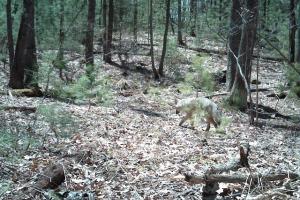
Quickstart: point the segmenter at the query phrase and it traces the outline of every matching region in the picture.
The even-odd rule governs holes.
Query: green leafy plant
[[[165,62],[168,67],[167,70],[170,74],[172,76],[177,80],[179,80],[183,78],[181,73],[180,72],[180,65],[182,62],[186,62],[186,58],[177,46],[177,42],[176,38],[170,38],[167,44],[167,51],[166,55]]]
[[[61,107],[55,104],[50,104],[52,105],[40,105],[37,110],[37,118],[40,122],[44,122],[45,123],[49,126],[49,130],[53,132],[57,138],[62,137],[67,137],[72,133],[74,133],[77,128],[76,127],[75,119],[74,118],[71,114]]]
[[[208,70],[203,67],[203,64],[206,59],[206,57],[195,57],[193,61],[192,67],[191,71],[186,74],[185,77],[184,82],[180,84],[179,90],[183,93],[193,91],[194,89],[199,90],[197,89],[202,89],[206,91],[211,92],[213,91],[215,87],[215,83],[211,74]]]

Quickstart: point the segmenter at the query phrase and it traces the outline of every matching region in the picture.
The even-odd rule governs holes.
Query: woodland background
[[[7,0],[0,3],[0,199],[272,199],[300,199],[299,177],[300,127],[300,66],[300,3],[296,0],[285,1],[279,0],[167,0],[163,1],[143,0]],[[198,117],[196,130],[192,130],[189,124],[183,127],[178,126],[181,116],[175,114],[175,99],[204,96],[216,102],[224,114],[221,126],[208,132],[201,131],[205,124]]]

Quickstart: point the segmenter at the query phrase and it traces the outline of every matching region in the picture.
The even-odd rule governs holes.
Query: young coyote
[[[197,97],[195,98],[191,98],[183,99],[177,102],[176,107],[176,113],[177,115],[180,111],[181,112],[187,113],[186,114],[180,122],[179,125],[180,127],[186,120],[190,119],[192,127],[194,128],[194,114],[199,114],[203,115],[206,120],[207,126],[205,131],[209,131],[211,122],[213,124],[216,129],[221,122],[221,111],[219,110],[217,105],[209,99],[207,98],[201,97]]]

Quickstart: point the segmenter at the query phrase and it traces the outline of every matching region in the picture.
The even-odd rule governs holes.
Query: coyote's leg
[[[183,126],[182,125],[187,119],[191,118],[192,114],[193,113],[187,113],[182,119],[179,124],[179,126]]]
[[[207,126],[205,130],[205,131],[209,131],[210,129],[210,121],[207,121]]]
[[[207,117],[209,118],[206,118],[207,127],[206,127],[205,131],[209,131],[210,129],[210,124],[212,123],[213,124],[215,128],[217,128],[217,124],[215,122],[212,117]]]
[[[216,129],[217,127],[218,129],[218,126],[216,122],[212,119],[212,121],[211,121]]]

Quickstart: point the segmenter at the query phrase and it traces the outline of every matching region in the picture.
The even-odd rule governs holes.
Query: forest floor
[[[178,125],[182,115],[175,114],[174,106],[174,99],[186,99],[187,95],[178,92],[179,83],[171,79],[165,78],[163,82],[157,82],[136,71],[129,71],[124,74],[124,70],[108,64],[102,64],[101,73],[109,76],[112,84],[113,100],[110,105],[106,106],[67,103],[50,98],[35,98],[0,95],[0,102],[1,106],[20,106],[37,107],[41,105],[54,105],[71,114],[75,122],[71,127],[73,131],[64,136],[56,137],[54,129],[36,119],[36,113],[29,113],[10,110],[0,112],[1,126],[11,124],[10,133],[18,134],[19,139],[15,141],[15,147],[8,148],[1,142],[0,169],[0,199],[34,199],[30,190],[36,190],[42,199],[49,198],[49,191],[36,189],[34,185],[39,175],[43,174],[43,170],[53,164],[62,164],[65,175],[65,182],[59,186],[61,194],[65,191],[73,191],[81,193],[93,194],[96,199],[202,199],[202,192],[203,184],[192,185],[187,183],[182,175],[185,173],[198,174],[218,164],[225,164],[230,159],[238,155],[240,143],[249,143],[251,151],[249,157],[251,173],[270,174],[285,172],[300,173],[300,128],[299,121],[288,120],[277,117],[270,119],[258,119],[260,126],[249,125],[247,114],[230,108],[222,108],[223,100],[226,96],[221,95],[212,98],[222,109],[224,114],[230,123],[223,128],[223,133],[219,133],[212,127],[208,134],[201,130],[205,127],[205,122],[199,121],[195,130],[190,129],[190,124],[186,123],[184,128]],[[259,103],[277,110],[283,115],[295,115],[300,113],[299,100],[289,97],[282,99],[266,96],[278,87],[281,83],[285,82],[282,63],[260,60],[260,88],[269,88],[271,91],[259,92]],[[282,181],[263,182],[258,185],[250,187],[248,183],[235,183],[221,184],[218,193],[228,190],[227,199],[245,199],[246,195],[257,195],[282,186]],[[22,135],[16,126],[34,128],[32,138],[41,137],[45,138],[44,144],[32,145],[24,151]],[[212,72],[226,70],[226,56],[210,54],[203,65]],[[300,193],[299,180],[291,183],[294,194],[282,192],[280,199],[300,199]],[[148,66],[141,66],[150,70],[150,58],[145,56],[134,56],[131,61],[135,63],[140,60]],[[181,49],[187,60],[191,62],[191,57],[196,56],[197,52]],[[183,74],[190,69],[190,63],[180,65]],[[216,93],[221,93],[225,91],[225,85],[218,85]],[[1,85],[6,85],[7,77],[1,72]],[[246,169],[238,169],[239,174],[250,175]],[[101,56],[96,54],[96,63],[100,64]],[[207,93],[200,91],[199,96],[207,95]],[[257,67],[255,61],[253,69]],[[196,96],[195,92],[189,96]],[[253,76],[257,73],[253,70]]]

